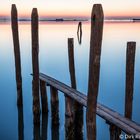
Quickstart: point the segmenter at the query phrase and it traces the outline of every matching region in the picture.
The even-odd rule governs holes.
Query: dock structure
[[[99,92],[98,91],[99,87],[100,71],[100,64],[102,45],[103,24],[104,18],[103,10],[101,4],[95,4],[93,7],[91,17],[91,31],[90,46],[89,65],[89,69],[88,94],[82,93],[77,90],[76,85],[76,80],[74,58],[74,38],[68,38],[68,48],[69,70],[70,74],[71,86],[66,85],[66,84],[59,81],[54,78],[47,75],[39,72],[39,49],[38,26],[38,13],[36,8],[33,9],[31,17],[32,47],[32,56],[33,80],[32,84],[33,102],[33,109],[34,131],[34,139],[40,139],[40,114],[42,109],[42,128],[47,129],[43,124],[44,121],[47,126],[48,114],[48,105],[47,90],[46,86],[50,87],[51,103],[51,113],[52,139],[59,139],[59,94],[64,94],[65,98],[65,104],[66,108],[65,113],[66,120],[65,124],[66,130],[66,139],[72,139],[78,138],[82,140],[83,118],[83,107],[87,108],[86,109],[86,120],[87,140],[96,140],[97,138],[96,133],[97,129],[96,122],[96,115],[100,116],[109,125],[110,137],[111,140],[116,140],[120,139],[120,134],[125,133],[132,136],[133,135],[140,139],[140,125],[135,122],[131,120],[132,114],[133,95],[134,75],[135,53],[136,43],[132,41],[127,43],[126,68],[126,74],[125,111],[124,116],[97,101]],[[19,91],[19,85],[21,85],[21,71],[20,52],[18,35],[17,12],[14,5],[12,5],[12,27],[14,44],[15,56],[15,63],[17,80],[17,91]],[[20,114],[18,119],[22,121],[18,124],[23,127],[23,110],[21,116],[20,118]],[[19,101],[19,95],[21,102],[22,92],[18,92],[18,96],[17,98]],[[47,138],[47,134],[42,130],[42,137]],[[22,140],[23,138],[23,129],[19,129]],[[69,133],[73,136],[69,138]],[[69,131],[71,127],[73,131]],[[41,101],[41,107],[40,104],[40,99]],[[20,91],[22,88],[20,86]],[[78,135],[81,134],[81,136]]]

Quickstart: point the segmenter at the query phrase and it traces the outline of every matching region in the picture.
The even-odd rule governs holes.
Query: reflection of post
[[[75,102],[75,107],[74,105],[75,111],[75,123],[74,121],[75,127],[75,139],[78,140],[76,139],[80,140],[83,140],[83,106],[81,105],[77,102]]]
[[[24,140],[24,126],[23,113],[23,107],[18,107],[18,140]]]
[[[127,45],[127,49],[126,64],[126,86],[125,93],[126,91],[125,100],[125,117],[129,118],[130,120],[132,117],[132,113],[133,99],[133,95],[134,79],[134,70],[135,56],[136,42],[128,42]]]
[[[52,140],[59,140],[59,106],[58,93],[57,89],[53,88],[55,87],[50,87],[51,97],[51,117],[52,121],[51,119],[52,127]]]
[[[34,124],[34,126],[33,130],[34,128],[33,132],[33,136],[34,136],[33,140],[40,140],[40,125],[38,125]]]
[[[82,42],[82,22],[79,22],[77,32],[77,36],[79,44],[83,43]]]
[[[42,114],[42,135],[41,133],[42,137],[41,140],[47,140],[47,133],[48,119],[48,113],[44,113],[46,114]]]
[[[34,119],[34,123],[39,124],[40,122],[40,108],[39,93],[39,64],[38,55],[39,51],[38,36],[38,13],[36,8],[34,8],[32,12],[31,19],[32,19],[31,23],[32,21],[32,57],[33,73],[33,79],[32,83],[33,95],[33,107]]]
[[[45,82],[41,80],[40,81],[40,89],[41,97],[42,109],[42,113],[47,113],[48,111],[48,105],[46,91],[47,93],[46,88],[46,82]]]
[[[108,124],[110,125],[110,140],[120,140],[119,135],[120,137],[121,131],[121,129],[116,127],[116,126],[112,124]]]
[[[20,51],[19,38],[18,29],[18,25],[17,12],[16,5],[14,4],[12,4],[11,17],[11,22],[13,37],[14,48],[15,64],[16,77],[17,93],[17,104],[18,106],[22,106],[23,102],[22,104],[23,101],[22,100],[22,83],[21,68],[21,64]]]
[[[89,77],[87,101],[87,109],[86,116],[87,134],[87,139],[90,140],[96,140],[96,111],[98,92],[99,83],[100,69],[100,62],[101,48],[102,40],[103,24],[103,20],[104,18],[102,6],[99,4],[95,4],[93,7],[92,11],[91,20],[91,33],[90,48],[90,52],[89,69]]]
[[[77,36],[79,44],[81,45],[82,41],[82,33],[78,34],[80,33],[77,33]]]

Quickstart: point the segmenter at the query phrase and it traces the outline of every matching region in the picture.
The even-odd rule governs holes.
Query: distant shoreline
[[[65,19],[61,18],[58,18],[54,19],[39,19],[39,21],[44,22],[48,21],[57,22],[63,22],[76,21],[89,21],[89,19]],[[9,22],[10,20],[11,19],[0,18],[0,22]],[[32,20],[30,19],[18,19],[18,21],[25,22],[29,22]]]
[[[67,19],[61,18],[58,18],[54,19],[39,19],[39,22],[81,22],[79,21],[83,22],[92,21],[89,19]],[[103,21],[108,22],[140,22],[140,18],[133,18],[129,19],[106,19]],[[0,18],[0,22],[9,22],[12,20],[9,18]],[[21,18],[23,19],[18,19],[19,22],[31,22],[31,19],[25,19]]]

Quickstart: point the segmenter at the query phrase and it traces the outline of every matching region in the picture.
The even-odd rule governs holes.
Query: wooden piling
[[[40,87],[41,97],[42,109],[42,113],[47,113],[48,111],[48,101],[46,93],[47,92],[46,89],[46,82],[45,82],[41,80],[40,81]]]
[[[65,139],[68,140],[74,140],[74,136],[75,138],[74,133],[74,100],[73,100],[67,96],[65,96]],[[68,52],[69,68],[71,82],[71,86],[76,89],[76,82],[75,73],[74,58],[74,39],[72,38],[68,38]]]
[[[52,128],[51,126],[52,132],[51,130],[52,136],[52,140],[59,140],[59,124],[55,125],[56,124],[52,124]]]
[[[51,100],[51,122],[52,126],[51,124],[52,128],[52,140],[59,140],[59,104],[58,93],[57,89],[53,88],[55,87],[50,86]]]
[[[16,80],[17,92],[17,104],[18,106],[22,106],[23,104],[22,89],[22,80],[21,69],[21,65],[20,50],[19,38],[18,27],[18,16],[17,9],[15,4],[12,4],[11,13],[11,21],[12,33],[13,37],[14,49],[15,65]]]
[[[115,126],[111,124],[110,125],[109,129],[110,127],[110,140],[115,140],[115,138],[116,138],[114,134],[115,128]]]
[[[110,124],[110,140],[120,140],[121,130],[121,129],[112,124]]]
[[[87,134],[87,139],[90,140],[96,140],[96,111],[98,92],[99,83],[100,67],[100,61],[101,49],[102,41],[103,23],[104,18],[102,6],[101,4],[95,4],[93,7],[92,11],[91,20],[91,33],[90,48],[90,52],[89,69],[89,76],[88,91],[87,108],[86,116]]]
[[[48,113],[43,113],[42,116],[42,127],[41,140],[47,140],[47,135],[48,121]]]
[[[74,42],[73,38],[68,38],[68,50],[69,64],[69,69],[71,82],[72,88],[76,89],[76,84],[75,73],[74,58],[74,51],[73,50]],[[73,115],[73,105],[74,101],[70,98],[66,96],[65,100],[66,108],[65,106],[66,111],[65,112],[66,116],[71,117],[72,119]]]
[[[20,140],[24,140],[24,122],[23,115],[24,117],[23,112],[23,107],[18,107],[18,139]]]
[[[55,88],[50,86],[51,98],[51,108],[52,118],[52,122],[55,124],[59,124],[59,105],[58,92],[56,88],[55,90]]]
[[[74,116],[75,121],[74,119],[75,128],[74,131],[75,129],[74,133],[75,131],[74,137],[75,135],[75,140],[79,139],[77,140],[83,140],[83,106],[77,102],[76,101],[74,106],[75,110],[75,118]]]
[[[33,8],[31,18],[31,25],[32,25],[31,29],[32,33],[32,60],[33,76],[32,86],[33,90],[33,106],[34,122],[35,124],[40,123],[40,108],[39,93],[39,62],[38,58],[39,50],[38,35],[38,13],[36,8]]]
[[[125,96],[125,117],[129,118],[130,119],[132,118],[132,114],[133,102],[133,96],[134,80],[134,75],[135,59],[135,54],[136,46],[136,42],[128,42],[127,45],[126,63],[126,81]]]

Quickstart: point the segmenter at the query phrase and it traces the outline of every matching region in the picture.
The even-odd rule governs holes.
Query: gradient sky
[[[37,7],[39,12],[40,17],[41,16],[54,17],[60,16],[67,17],[90,17],[91,9],[92,9],[92,5],[96,3],[100,3],[103,5],[104,13],[106,17],[130,17],[140,17],[140,0],[0,0],[1,4],[0,5],[0,16],[10,16],[11,4],[14,3],[17,5],[19,16],[30,16],[31,11],[33,7]]]

